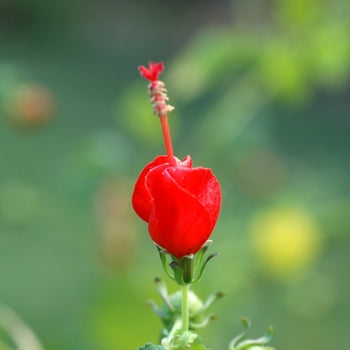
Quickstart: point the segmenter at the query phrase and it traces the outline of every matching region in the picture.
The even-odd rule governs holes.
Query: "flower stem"
[[[190,284],[184,284],[182,287],[182,331],[185,332],[189,330],[189,303],[188,296],[189,294]]]
[[[174,156],[173,148],[172,143],[170,131],[168,123],[167,115],[165,114],[164,114],[160,116],[160,120],[162,129],[165,147],[167,155],[168,155],[169,161],[170,166],[176,166],[176,162]]]

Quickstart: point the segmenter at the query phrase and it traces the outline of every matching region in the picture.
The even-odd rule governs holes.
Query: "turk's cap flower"
[[[197,253],[208,239],[214,228],[219,214],[221,203],[221,189],[218,181],[209,168],[198,167],[192,168],[192,160],[190,156],[185,157],[182,161],[176,158],[176,166],[170,166],[168,156],[158,156],[143,169],[136,183],[132,199],[134,209],[139,216],[148,223],[149,234],[154,242],[169,253],[178,258]]]

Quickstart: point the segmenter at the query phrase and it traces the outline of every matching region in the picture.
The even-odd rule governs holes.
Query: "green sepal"
[[[183,277],[184,273],[183,269],[182,268],[176,261],[172,261],[169,265],[172,269],[174,273],[174,278],[178,285],[184,285]]]
[[[212,243],[214,241],[210,240],[207,240],[207,241],[198,252],[196,255],[196,260],[194,268],[194,274],[196,274],[197,273],[199,269],[206,251]]]
[[[176,280],[174,275],[173,275],[169,269],[169,266],[166,257],[166,255],[168,255],[167,251],[160,247],[156,245],[160,258],[163,268],[165,272],[168,276],[170,278],[173,280]]]
[[[200,322],[190,322],[190,325],[192,329],[204,328],[210,321],[216,320],[216,316],[214,315],[210,315],[206,317]]]
[[[272,340],[274,332],[273,327],[269,326],[267,333],[263,336],[259,338],[251,340],[252,339],[244,340],[243,339],[247,334],[251,326],[251,322],[246,318],[241,318],[244,328],[243,332],[237,336],[230,342],[229,346],[229,350],[275,350],[271,347],[267,347],[264,345],[268,343]]]
[[[185,285],[194,283],[199,281],[202,276],[206,266],[209,261],[219,253],[213,253],[208,256],[203,263],[204,256],[212,242],[211,240],[208,240],[196,254],[191,254],[178,258],[174,256],[168,252],[164,249],[156,245],[160,258],[163,268],[168,277],[175,281],[179,285]],[[169,254],[171,261],[168,265],[167,256]]]
[[[161,318],[162,318],[162,319],[167,317],[167,315],[166,315],[161,311],[156,303],[152,300],[148,300],[146,303],[146,305],[150,306],[153,312]],[[1,347],[0,349],[1,350]]]
[[[193,271],[194,259],[194,255],[192,254],[193,255],[186,256],[181,259],[181,266],[183,270],[183,280],[184,284],[188,284],[192,283],[193,279]]]
[[[225,296],[225,295],[222,291],[219,291],[215,292],[210,295],[209,296],[205,302],[202,307],[193,314],[194,315],[201,313],[208,309],[208,308],[212,303],[221,298]]]
[[[174,311],[174,308],[170,301],[168,291],[166,285],[160,278],[156,277],[155,279],[155,283],[157,292],[161,297],[163,301],[167,304],[170,310]]]
[[[183,257],[179,259],[173,256],[172,257],[172,261],[169,265],[171,268],[173,270],[176,282],[180,285],[184,285],[191,284],[193,281],[193,273],[194,259],[194,255],[192,254]]]
[[[160,345],[155,345],[151,343],[148,343],[138,349],[139,350],[167,350],[167,349]]]
[[[232,350],[234,350],[236,345],[237,344],[243,339],[248,332],[250,328],[251,324],[250,320],[242,316],[241,321],[243,324],[244,328],[243,332],[238,335],[234,338],[232,340],[229,345],[229,349]]]
[[[218,255],[218,252],[217,252],[210,254],[202,265],[199,270],[197,277],[191,282],[194,283],[198,282],[201,278],[205,269],[206,266],[209,261],[213,258]]]
[[[272,340],[274,332],[273,327],[270,326],[266,334],[263,336],[257,339],[251,340],[247,340],[240,343],[237,349],[242,350],[250,349],[253,346],[259,346],[264,345],[268,343]]]

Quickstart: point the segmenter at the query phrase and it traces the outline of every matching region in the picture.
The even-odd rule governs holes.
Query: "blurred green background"
[[[145,304],[146,299],[158,300],[152,280],[157,276],[166,279],[145,225],[132,211],[130,200],[134,182],[145,163],[164,151],[159,125],[148,102],[146,82],[138,76],[137,65],[163,60],[167,69],[161,78],[166,82],[171,102],[177,108],[170,116],[175,152],[180,159],[190,153],[196,165],[211,167],[221,182],[223,193],[222,212],[213,236],[212,250],[221,253],[209,266],[201,282],[193,288],[204,300],[212,290],[223,290],[227,296],[212,308],[218,317],[201,335],[210,349],[225,349],[231,338],[242,330],[239,319],[243,314],[253,321],[252,337],[260,335],[273,323],[276,333],[273,344],[279,350],[346,349],[349,343],[350,305],[350,282],[349,273],[350,235],[349,155],[350,145],[350,13],[348,0],[173,1],[51,0],[1,0],[0,10],[0,302],[15,311],[33,330],[46,350],[132,350],[149,341],[157,342],[161,323]],[[4,332],[0,332],[3,345],[11,341]],[[169,282],[169,289],[175,291],[174,283]]]

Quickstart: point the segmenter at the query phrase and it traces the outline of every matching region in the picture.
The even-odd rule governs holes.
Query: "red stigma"
[[[144,66],[139,66],[138,68],[140,72],[140,73],[144,78],[149,80],[152,82],[153,82],[157,81],[159,76],[163,70],[164,69],[163,62],[161,62],[155,63],[151,61],[149,64],[149,67],[147,68]]]

